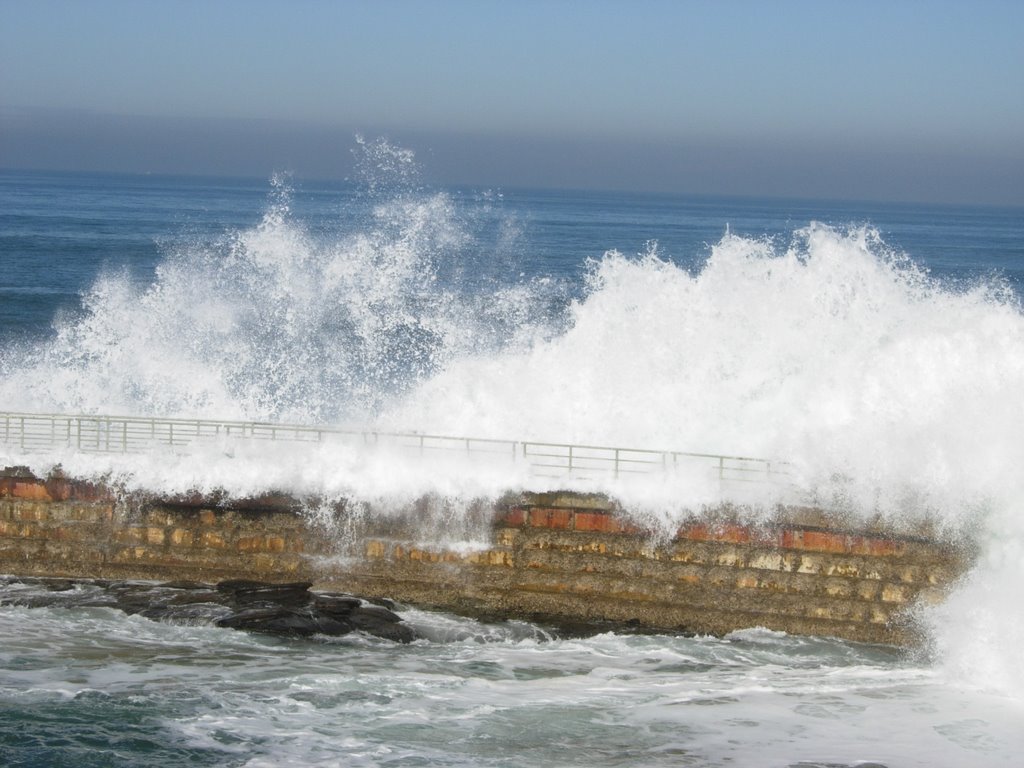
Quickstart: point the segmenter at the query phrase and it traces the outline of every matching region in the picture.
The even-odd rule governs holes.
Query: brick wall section
[[[375,530],[371,514],[357,536],[358,556],[339,557],[340,543],[308,522],[286,497],[265,497],[225,506],[208,497],[119,501],[109,489],[58,477],[41,480],[20,471],[0,472],[0,573],[106,578],[191,579],[253,578],[274,581],[312,580],[321,588],[346,590],[475,615],[528,618],[569,622],[624,622],[647,628],[718,634],[759,625],[796,634],[823,634],[865,641],[904,644],[914,640],[906,609],[921,600],[937,600],[967,565],[966,557],[950,546],[920,538],[824,528],[820,511],[795,516],[819,523],[794,522],[755,527],[732,520],[686,523],[669,540],[653,538],[605,497],[570,494],[535,494],[504,500],[496,505],[492,540],[484,550],[467,552],[417,544],[393,516]]]
[[[323,550],[323,543],[302,519],[277,499],[255,499],[237,508],[205,508],[197,498],[157,501],[135,498],[121,501],[109,488],[60,478],[40,480],[7,470],[0,478],[0,571],[17,575],[44,575],[98,578],[170,579],[175,578],[214,581],[225,578],[260,578],[270,580],[291,580],[310,577],[313,572],[307,552],[315,554]]]

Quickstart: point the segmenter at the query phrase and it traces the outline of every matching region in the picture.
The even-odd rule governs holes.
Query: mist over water
[[[10,410],[159,415],[354,425],[445,434],[760,456],[789,461],[800,499],[855,517],[928,525],[980,547],[980,563],[946,605],[931,612],[936,648],[959,678],[1020,694],[1024,680],[1015,656],[1024,639],[1019,587],[1024,564],[1024,317],[1018,295],[998,277],[965,283],[935,279],[910,256],[890,248],[872,226],[798,222],[788,237],[758,238],[726,232],[705,257],[669,258],[654,244],[635,256],[612,251],[587,261],[584,284],[518,270],[507,248],[521,233],[519,222],[508,221],[484,243],[464,199],[420,187],[412,154],[379,140],[361,143],[363,186],[357,214],[341,209],[338,229],[316,229],[294,214],[288,179],[275,178],[259,224],[169,248],[149,285],[139,285],[128,273],[104,273],[83,297],[84,312],[59,320],[53,339],[6,350],[0,360],[0,401]],[[266,449],[223,455],[108,457],[63,455],[31,458],[43,469],[59,462],[73,474],[114,475],[149,490],[225,489],[237,495],[283,489],[300,495],[408,500],[426,492],[457,502],[543,484],[513,467],[430,467],[333,448],[311,458]],[[612,492],[667,523],[729,498],[722,490],[665,481],[629,484],[608,479],[584,487]],[[755,516],[781,499],[767,492],[761,499],[742,499]]]

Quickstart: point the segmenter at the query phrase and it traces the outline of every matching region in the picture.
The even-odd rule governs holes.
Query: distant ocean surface
[[[855,516],[924,519],[979,550],[978,564],[942,606],[921,612],[931,643],[911,652],[751,629],[720,639],[610,633],[579,639],[521,622],[489,624],[409,608],[402,615],[427,638],[406,646],[355,635],[331,641],[284,640],[130,617],[106,608],[0,608],[0,764],[14,766],[870,766],[1018,766],[1024,749],[1024,396],[1024,209],[506,189],[439,189],[423,185],[411,154],[377,141],[366,146],[353,181],[333,184],[277,176],[269,181],[0,171],[0,410],[164,415],[382,426],[450,434],[785,457],[808,487]],[[397,494],[501,495],[504,478],[426,478],[411,471],[370,478],[349,467],[256,466],[243,471],[226,459],[187,465],[187,478],[150,464],[61,457],[73,474],[106,474],[158,491],[222,488],[239,495],[278,487],[298,494],[370,498],[389,485]],[[607,487],[670,521],[700,508],[700,499],[664,498],[651,489]],[[52,467],[56,457],[19,455],[5,448],[0,463]],[[31,587],[0,586],[0,602]]]

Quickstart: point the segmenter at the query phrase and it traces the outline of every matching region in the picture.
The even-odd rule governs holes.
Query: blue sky
[[[981,0],[950,2],[708,1],[411,2],[109,1],[0,0],[0,166],[265,175],[282,166],[308,177],[344,177],[353,133],[384,134],[416,150],[428,176],[442,182],[615,188],[690,192],[1024,203],[1024,3]]]

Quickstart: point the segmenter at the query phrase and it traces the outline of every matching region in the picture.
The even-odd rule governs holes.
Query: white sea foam
[[[453,198],[406,185],[376,201],[364,228],[331,240],[312,233],[291,215],[287,186],[280,182],[258,227],[168,254],[152,285],[140,290],[124,275],[105,275],[85,296],[85,315],[60,324],[56,338],[38,348],[4,353],[0,401],[12,409],[353,423],[445,434],[749,455],[787,460],[803,496],[848,514],[929,523],[950,534],[971,537],[983,550],[979,566],[934,618],[938,649],[961,677],[1024,692],[1016,652],[1024,638],[1019,596],[1024,530],[1024,318],[1018,302],[996,282],[950,288],[886,246],[869,226],[844,230],[810,222],[784,243],[725,234],[700,270],[690,272],[662,258],[655,248],[634,259],[612,251],[591,263],[585,292],[561,314],[549,313],[551,283],[542,280],[500,286],[494,291],[466,290],[448,259],[469,237]],[[58,462],[75,475],[113,474],[128,485],[158,491],[220,488],[239,495],[274,489],[319,497],[354,497],[401,505],[422,494],[465,500],[546,484],[511,463],[422,462],[330,445],[312,454],[269,446],[227,452],[110,457],[63,454],[27,458],[9,450],[3,459],[44,469]],[[723,499],[720,488],[687,478],[576,481],[589,490],[605,490],[624,498],[653,520],[666,522]],[[403,169],[414,160],[385,143],[369,147]],[[766,509],[780,497],[774,492],[759,499]]]
[[[137,763],[212,764],[248,758],[250,765],[374,765],[403,758],[422,765],[493,766],[530,762],[542,765],[679,765],[681,756],[700,765],[853,765],[870,760],[892,766],[1016,766],[1022,746],[1018,707],[988,693],[951,688],[934,672],[878,648],[750,631],[725,639],[605,634],[585,639],[552,639],[530,624],[494,625],[415,611],[402,614],[430,638],[405,646],[353,635],[330,642],[287,641],[210,627],[164,624],[106,609],[8,608],[0,613],[0,626],[8,640],[0,651],[0,703],[31,721],[0,720],[0,732],[10,740],[20,727],[41,740],[41,755],[96,747],[96,733],[112,732],[117,748]]]

